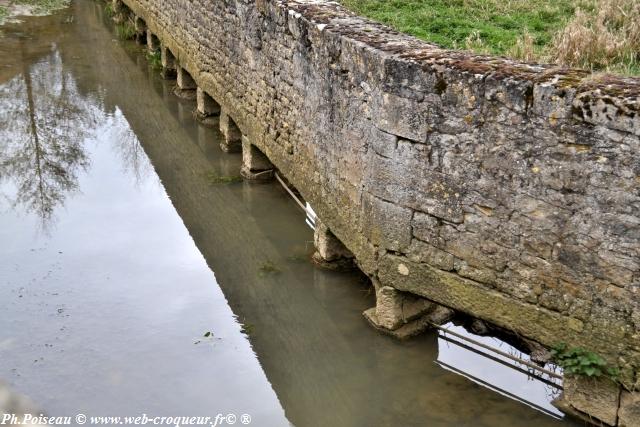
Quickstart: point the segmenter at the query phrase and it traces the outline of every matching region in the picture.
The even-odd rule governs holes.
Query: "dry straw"
[[[553,59],[564,65],[595,70],[612,71],[633,74],[640,71],[640,0],[596,0],[592,8],[577,10],[575,16],[561,32],[556,36],[552,50]]]

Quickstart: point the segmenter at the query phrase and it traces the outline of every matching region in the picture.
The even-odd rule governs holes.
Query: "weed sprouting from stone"
[[[607,362],[600,356],[587,350],[577,347],[570,348],[564,343],[560,343],[553,348],[551,352],[552,359],[558,366],[562,367],[566,375],[575,376],[583,376],[593,378],[605,377],[614,381],[618,381],[619,371],[617,368],[609,366]]]

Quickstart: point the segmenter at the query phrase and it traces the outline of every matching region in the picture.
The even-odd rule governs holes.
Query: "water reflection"
[[[126,121],[120,109],[116,109],[111,122],[108,127],[110,134],[108,139],[112,142],[115,151],[121,160],[121,166],[123,172],[131,175],[136,185],[140,185],[144,180],[150,176],[153,170],[152,166],[137,137]]]
[[[90,165],[83,143],[94,131],[101,110],[92,101],[79,95],[73,76],[63,69],[61,55],[55,50],[41,61],[31,65],[25,55],[24,38],[19,43],[22,66],[22,72],[0,87],[0,106],[2,127],[0,131],[0,181],[10,181],[13,188],[4,196],[14,208],[19,207],[38,216],[42,229],[48,229],[56,209],[63,206],[67,197],[78,191],[78,174]]]

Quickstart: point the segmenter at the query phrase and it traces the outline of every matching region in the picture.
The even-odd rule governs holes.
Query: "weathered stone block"
[[[372,244],[391,250],[397,251],[408,247],[411,241],[411,221],[413,213],[410,209],[402,207],[392,203],[387,202],[369,194],[365,194],[363,207],[364,217],[363,221],[364,233],[368,237]]]
[[[386,93],[376,95],[374,101],[373,119],[378,128],[388,133],[419,142],[425,142],[426,140],[429,127],[425,117],[424,104],[413,99],[409,99],[392,94]]]
[[[455,257],[451,254],[435,247],[429,244],[416,239],[413,239],[407,251],[407,257],[414,262],[425,263],[442,270],[448,271],[452,271],[454,268]]]
[[[436,247],[443,247],[443,242],[439,235],[440,223],[436,217],[420,212],[415,212],[412,221],[412,228],[413,236]]]
[[[634,392],[622,391],[620,402],[620,408],[618,414],[618,427],[640,427],[640,392]]]
[[[620,389],[618,385],[609,379],[600,379],[571,376],[565,376],[563,383],[564,392],[562,398],[566,404],[577,410],[612,426],[616,425],[618,408],[620,396]]]

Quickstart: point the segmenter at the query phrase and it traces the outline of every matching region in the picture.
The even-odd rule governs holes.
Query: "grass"
[[[113,4],[110,2],[109,2],[105,5],[104,10],[107,17],[113,17],[115,14],[114,7],[113,9]]]
[[[52,14],[55,11],[68,7],[70,3],[70,0],[9,0],[0,5],[0,26],[9,18],[18,14],[27,14],[40,16]],[[27,10],[20,8],[17,6],[27,6]]]
[[[147,53],[147,58],[149,62],[149,63],[153,69],[161,69],[162,67],[161,58],[161,54],[159,50],[155,50],[157,51]]]
[[[640,2],[636,0],[340,0],[343,5],[362,15],[386,24],[398,30],[450,49],[467,49],[477,53],[507,56],[528,61],[557,62],[567,65],[590,69],[633,74],[637,73],[639,42],[636,38],[640,19]]]
[[[124,22],[116,25],[115,29],[117,37],[121,40],[129,40],[135,37],[136,33],[135,26],[129,19]]]
[[[29,6],[32,10],[34,14],[39,15],[47,15],[57,10],[65,8],[69,6],[71,0],[15,0],[11,2],[11,4],[20,5],[25,5]]]
[[[8,8],[4,6],[0,6],[0,25],[3,23],[8,16],[9,14]]]

